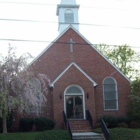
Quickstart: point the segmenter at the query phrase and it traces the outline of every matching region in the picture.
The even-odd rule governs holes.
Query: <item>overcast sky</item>
[[[58,36],[58,18],[56,15],[56,10],[57,4],[59,4],[61,0],[0,0],[0,53],[4,54],[7,47],[9,43],[13,46],[17,47],[19,53],[28,52],[32,54],[33,56],[37,56],[46,46]],[[99,44],[101,43],[117,45],[120,44],[127,44],[140,51],[140,0],[77,0],[77,4],[80,4],[79,15],[80,31],[91,43],[95,44]],[[1,39],[9,39],[28,40],[47,41],[45,42],[39,42],[17,41],[12,41],[8,40],[4,41]],[[13,19],[21,20],[23,21],[13,21]]]

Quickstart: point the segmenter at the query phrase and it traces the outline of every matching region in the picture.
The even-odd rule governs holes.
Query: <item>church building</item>
[[[50,91],[47,96],[47,101],[46,105],[42,110],[42,116],[56,120],[56,128],[63,128],[64,124],[63,119],[63,111],[65,112],[67,119],[72,120],[87,120],[86,112],[88,109],[93,119],[93,125],[102,115],[122,116],[126,116],[127,111],[126,107],[129,101],[128,95],[130,92],[130,85],[131,81],[114,65],[103,54],[97,50],[95,46],[86,39],[83,34],[80,33],[79,28],[78,11],[80,7],[76,2],[76,0],[61,0],[60,4],[57,5],[56,13],[58,17],[58,28],[59,34],[57,38],[48,46],[31,62],[29,66],[33,67],[35,73],[43,73],[47,75],[51,80]]]

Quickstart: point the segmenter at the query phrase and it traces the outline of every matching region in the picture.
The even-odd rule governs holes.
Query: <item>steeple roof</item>
[[[76,0],[61,0],[61,3],[59,4],[67,4],[65,5],[69,4],[67,5],[72,5],[76,4]]]

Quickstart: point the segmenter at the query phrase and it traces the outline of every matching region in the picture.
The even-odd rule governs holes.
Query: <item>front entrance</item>
[[[67,115],[66,113],[67,117],[67,118],[72,119],[83,119],[83,97],[81,96],[66,96],[66,109]]]
[[[65,91],[65,99],[64,103],[65,105],[65,109],[66,115],[68,119],[85,119],[85,105],[84,98],[83,93],[84,95],[82,88],[76,85],[72,85],[68,87]]]

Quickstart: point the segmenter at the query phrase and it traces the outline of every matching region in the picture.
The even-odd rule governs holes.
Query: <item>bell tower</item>
[[[79,32],[79,24],[78,15],[78,11],[80,6],[76,4],[76,1],[74,0],[61,0],[60,4],[57,5],[57,9],[58,23],[59,21],[58,27],[59,35],[62,32],[70,25],[74,26]]]

